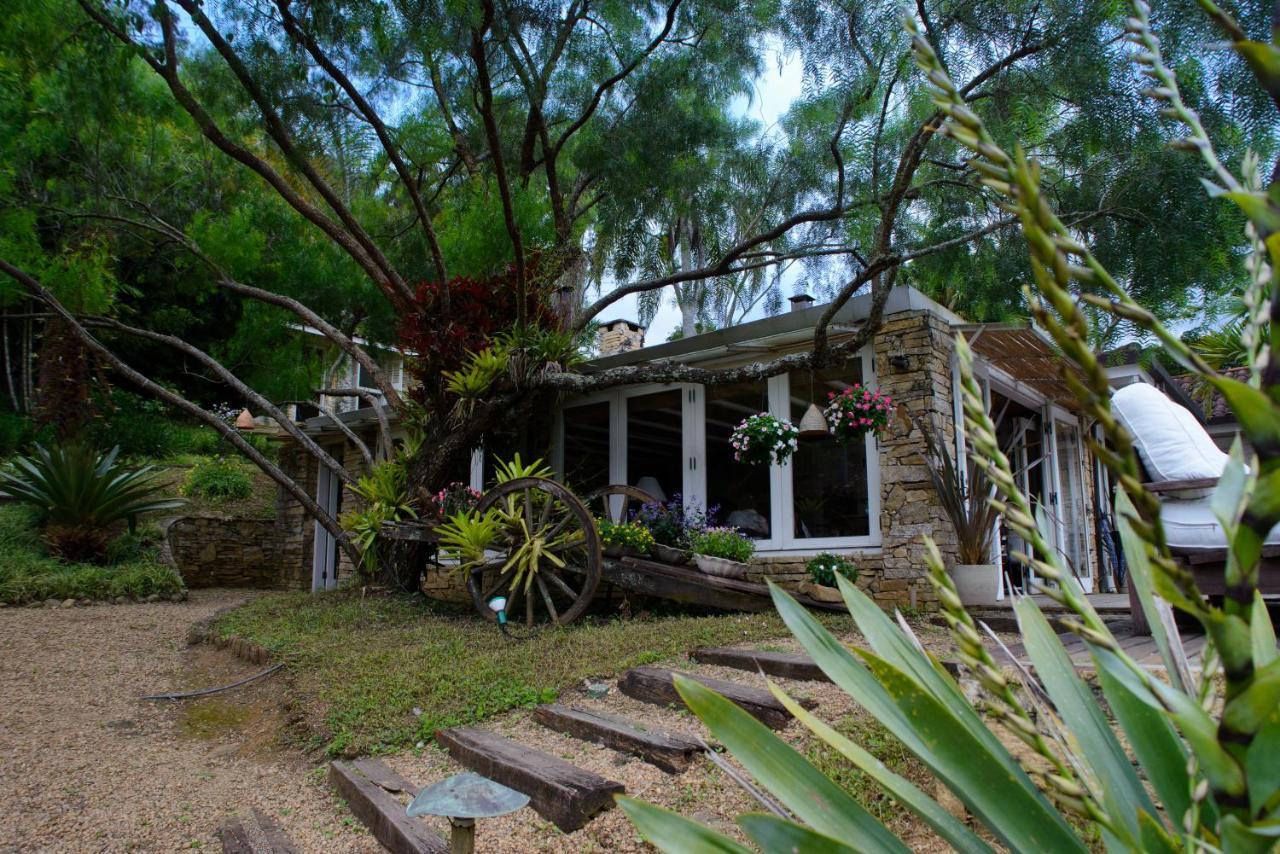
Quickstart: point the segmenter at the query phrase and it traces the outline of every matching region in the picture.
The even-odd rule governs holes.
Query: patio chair
[[[1144,485],[1161,499],[1161,518],[1170,550],[1175,559],[1192,571],[1202,593],[1213,598],[1225,594],[1226,537],[1210,506],[1211,496],[1229,458],[1213,441],[1199,420],[1188,410],[1174,402],[1152,385],[1137,382],[1115,391],[1111,402],[1118,419],[1133,437],[1139,458],[1149,481]],[[1270,533],[1264,546],[1259,585],[1264,595],[1280,594],[1280,525]],[[1133,584],[1130,580],[1129,595],[1134,633],[1150,633]]]

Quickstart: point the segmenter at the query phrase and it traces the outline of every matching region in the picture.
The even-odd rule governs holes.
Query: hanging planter
[[[797,448],[799,431],[793,424],[764,413],[749,416],[736,426],[730,438],[730,444],[734,451],[734,460],[754,465],[767,465],[774,462],[781,463],[791,456]]]
[[[846,445],[862,441],[868,433],[880,434],[887,428],[894,404],[891,397],[883,394],[877,389],[869,389],[856,384],[838,393],[829,393],[829,403],[824,411],[830,431],[839,443]]]

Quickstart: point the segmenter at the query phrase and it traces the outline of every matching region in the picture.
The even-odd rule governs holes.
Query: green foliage
[[[603,546],[617,546],[631,551],[638,554],[647,554],[653,547],[655,543],[654,535],[642,524],[638,522],[625,522],[617,523],[605,518],[597,518],[596,524]]]
[[[348,484],[347,488],[361,500],[360,508],[345,512],[340,519],[343,528],[352,535],[352,539],[361,552],[360,570],[367,576],[372,576],[377,569],[378,561],[377,548],[381,540],[381,530],[384,522],[395,522],[417,517],[407,490],[407,471],[404,458],[399,457],[375,464],[368,474],[360,477],[354,485]]]
[[[159,563],[146,546],[147,527],[143,525],[135,535],[125,534],[113,541],[112,548],[119,549],[115,544],[127,537],[134,537],[140,548],[113,552],[110,565],[70,564],[48,556],[38,530],[39,515],[30,508],[19,506],[0,507],[0,600],[13,605],[50,599],[85,598],[97,600],[122,596],[138,599],[154,594],[169,595],[184,589],[181,580],[172,569]]]
[[[22,449],[36,437],[36,427],[30,418],[22,414],[0,411],[0,457],[6,457]]]
[[[806,570],[815,583],[823,586],[836,587],[836,575],[842,576],[852,582],[858,577],[857,567],[845,557],[838,555],[824,552],[809,560],[806,564]]]
[[[494,545],[503,529],[498,513],[492,509],[483,513],[475,509],[451,514],[436,530],[442,554],[445,558],[458,561],[460,570],[464,571],[484,562],[486,550]]]
[[[516,453],[511,460],[497,462],[495,468],[495,483],[502,484],[519,478],[530,477],[553,478],[555,472],[539,458],[527,464],[523,463],[520,454]]]
[[[230,501],[248,498],[252,494],[253,484],[250,472],[236,460],[224,457],[219,457],[199,462],[194,465],[184,480],[181,491],[184,496],[197,496],[222,501]]]
[[[126,519],[132,531],[140,514],[177,508],[186,502],[159,496],[165,487],[154,478],[152,468],[131,469],[117,463],[118,447],[104,454],[86,444],[70,443],[50,447],[36,445],[32,455],[15,459],[0,474],[0,487],[9,495],[38,509],[42,514],[47,539],[55,553],[71,562],[103,559],[106,548],[106,529],[114,522]]]
[[[163,540],[163,532],[158,526],[151,524],[140,525],[133,531],[126,530],[110,540],[107,546],[105,558],[108,565],[131,563],[147,558],[154,558],[155,547]]]
[[[689,548],[696,553],[745,563],[751,559],[755,550],[754,541],[729,527],[709,527],[689,534]]]
[[[100,446],[117,445],[123,457],[159,460],[188,455],[209,456],[224,450],[221,437],[211,428],[177,419],[165,404],[157,400],[116,389],[96,405],[105,413],[88,425],[88,437]]]
[[[501,348],[487,348],[477,353],[470,353],[467,363],[457,371],[446,371],[442,373],[446,383],[446,390],[457,397],[467,400],[482,398],[496,379],[505,374],[508,362],[506,351]]]

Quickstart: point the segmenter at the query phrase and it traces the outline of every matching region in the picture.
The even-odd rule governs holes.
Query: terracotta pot
[[[974,605],[983,606],[996,604],[999,584],[999,579],[996,566],[992,564],[968,565],[958,564],[953,566],[950,573],[962,603],[967,606]]]
[[[843,602],[843,596],[838,588],[821,585],[811,581],[806,581],[799,584],[799,591],[810,598],[820,602],[835,603]]]
[[[728,559],[699,554],[694,554],[694,560],[701,571],[709,575],[726,578],[742,579],[746,577],[749,568],[749,564],[733,561]]]

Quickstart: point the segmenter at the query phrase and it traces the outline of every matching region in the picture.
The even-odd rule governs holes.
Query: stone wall
[[[217,514],[200,514],[175,518],[167,524],[165,532],[165,552],[189,588],[222,587],[245,587],[269,589],[306,589],[308,585],[291,572],[287,561],[292,538],[277,520],[239,518]]]

